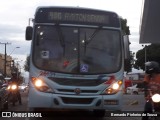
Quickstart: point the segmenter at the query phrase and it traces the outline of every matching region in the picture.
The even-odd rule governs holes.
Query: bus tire
[[[93,113],[95,117],[104,117],[106,112],[106,111],[102,109],[103,110],[94,110]]]

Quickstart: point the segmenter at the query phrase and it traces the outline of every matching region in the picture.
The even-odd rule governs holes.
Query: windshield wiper
[[[60,24],[56,24],[55,26],[58,33],[60,43],[63,49],[63,56],[65,56],[65,44],[64,37],[62,33],[62,31],[59,25]]]
[[[86,43],[87,41],[87,45],[91,42],[98,32],[101,30],[102,26],[101,26],[97,28],[87,40]]]
[[[86,53],[86,49],[88,45],[93,39],[101,29],[103,26],[99,26],[92,34],[87,40],[86,37],[86,31],[85,34],[84,45],[85,49],[85,53]]]

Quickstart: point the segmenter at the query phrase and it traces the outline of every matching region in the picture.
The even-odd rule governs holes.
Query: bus
[[[73,7],[62,7],[58,6],[44,7],[43,6],[36,9],[35,16],[33,20],[33,25],[26,26],[26,40],[32,40],[31,45],[29,80],[29,98],[28,107],[33,110],[41,108],[62,109],[74,109],[91,110],[95,114],[104,116],[106,110],[121,110],[122,102],[123,86],[124,60],[128,58],[129,48],[129,43],[128,36],[124,36],[122,33],[120,18],[117,14],[113,12],[89,8]]]

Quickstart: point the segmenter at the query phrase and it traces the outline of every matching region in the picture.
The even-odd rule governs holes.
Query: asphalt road
[[[141,120],[141,117],[111,117],[105,116],[104,118],[100,118],[96,117],[91,113],[93,112],[87,111],[64,111],[66,112],[58,111],[54,111],[53,114],[54,114],[54,118],[43,118],[45,117],[39,118],[25,118],[27,117],[22,118],[18,117],[6,118],[0,118],[0,120],[49,120],[53,119],[58,120]],[[124,99],[123,103],[122,112],[123,110],[126,115],[125,111],[133,111],[134,113],[136,112],[143,111],[144,103],[143,93],[139,95],[123,95],[123,99]],[[7,112],[12,111],[20,111],[24,113],[28,110],[27,105],[27,91],[21,93],[22,99],[22,105],[19,105],[17,102],[16,106],[11,106],[13,105],[9,104],[9,110],[8,108]],[[107,115],[111,113],[112,112],[107,112]]]

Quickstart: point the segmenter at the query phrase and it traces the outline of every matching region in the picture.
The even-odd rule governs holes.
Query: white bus
[[[116,13],[107,11],[86,8],[58,7],[38,7],[35,13],[35,16],[33,20],[33,26],[28,26],[26,29],[26,40],[32,40],[32,44],[30,56],[30,71],[29,102],[28,104],[30,109],[42,108],[65,109],[76,109],[93,110],[94,114],[104,115],[106,110],[121,110],[123,78],[124,68],[124,59],[128,57],[128,43],[128,39],[122,35],[120,20],[119,16]]]

